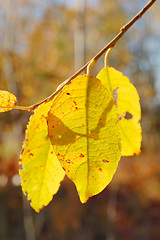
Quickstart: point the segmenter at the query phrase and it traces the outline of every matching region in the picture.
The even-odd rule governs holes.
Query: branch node
[[[89,63],[87,67],[87,75],[90,75],[90,68],[94,65],[95,65],[97,61],[96,61],[94,57]]]

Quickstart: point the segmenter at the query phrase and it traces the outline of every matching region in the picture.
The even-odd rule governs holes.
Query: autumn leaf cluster
[[[138,93],[127,77],[123,76],[122,73],[112,68],[104,67],[96,77],[88,75],[81,75],[71,81],[72,82],[64,87],[60,93],[53,99],[42,103],[39,107],[34,110],[34,114],[30,118],[26,132],[26,137],[24,142],[20,159],[20,172],[22,189],[31,201],[31,206],[38,212],[52,200],[53,195],[57,193],[61,182],[66,174],[73,182],[76,186],[81,202],[84,203],[91,197],[99,193],[110,183],[117,168],[121,156],[139,155],[140,151],[142,137],[140,124],[141,112]],[[0,105],[1,111],[7,111],[16,108],[16,100],[15,96],[5,91],[0,91]]]

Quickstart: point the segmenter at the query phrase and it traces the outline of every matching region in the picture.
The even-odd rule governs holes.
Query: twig
[[[92,60],[93,60],[96,62],[109,48],[113,48],[116,44],[128,30],[135,22],[141,18],[144,14],[156,1],[157,0],[150,0],[140,12],[136,15],[125,25],[121,28],[119,33],[98,53],[88,62],[79,70],[70,77],[63,82],[59,86],[54,93],[51,94],[51,95],[40,102],[31,106],[27,107],[23,107],[17,106],[18,109],[31,111],[38,107],[39,105],[43,103],[51,100],[61,91],[64,86],[71,82],[71,80],[77,77],[80,73],[84,71]]]

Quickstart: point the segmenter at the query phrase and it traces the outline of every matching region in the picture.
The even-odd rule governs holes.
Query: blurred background
[[[24,137],[26,126],[31,113],[16,110],[0,114],[0,240],[81,240],[140,240],[160,240],[160,99],[160,4],[158,0],[152,7],[124,36],[116,45],[109,57],[109,64],[127,75],[136,87],[141,99],[142,113],[142,125],[143,133],[142,152],[140,156],[122,158],[112,182],[103,192],[92,198],[84,205],[80,203],[78,195],[72,182],[65,178],[57,194],[49,205],[38,214],[33,211],[22,193],[18,173],[18,161]],[[18,105],[31,105],[50,95],[60,83],[70,76],[99,51],[119,32],[120,28],[130,20],[147,2],[146,0],[45,0],[0,0],[0,89],[10,91],[18,97]],[[96,76],[103,66],[103,56],[92,69],[92,75]]]

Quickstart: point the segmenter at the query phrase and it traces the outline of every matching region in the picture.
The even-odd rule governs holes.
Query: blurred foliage
[[[158,213],[160,206],[160,198],[158,193],[160,185],[159,167],[160,155],[160,82],[159,72],[160,56],[159,46],[160,32],[159,2],[157,1],[145,16],[132,27],[118,43],[112,52],[109,61],[110,65],[118,69],[128,76],[136,87],[141,98],[143,139],[141,156],[133,158],[125,158],[120,161],[119,168],[111,185],[101,194],[93,198],[85,205],[80,204],[73,185],[66,180],[57,195],[47,209],[38,215],[34,215],[37,239],[82,239],[104,239],[114,237],[114,239],[147,239],[158,240],[160,236],[159,228],[160,220]],[[19,105],[30,105],[41,100],[51,94],[61,82],[74,73],[74,46],[75,16],[74,7],[75,1],[55,1],[25,0],[15,1],[7,0],[0,2],[0,89],[11,91],[17,96]],[[24,239],[24,227],[22,223],[24,205],[21,196],[21,189],[14,185],[19,183],[12,178],[18,173],[18,157],[24,137],[24,132],[30,113],[15,110],[10,113],[0,113],[0,120],[0,230],[0,239]],[[98,0],[91,4],[86,4],[85,17],[85,57],[87,61],[95,55],[106,43],[110,41],[124,24],[146,4],[146,0],[137,0],[133,1],[125,0]],[[103,65],[103,57],[91,71],[94,76]]]

